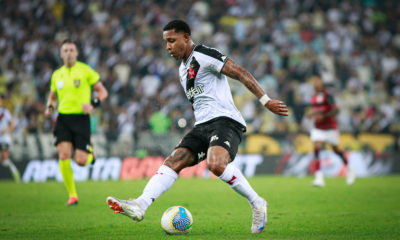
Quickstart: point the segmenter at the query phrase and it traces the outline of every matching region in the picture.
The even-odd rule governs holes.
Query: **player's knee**
[[[228,151],[222,147],[218,146],[214,146],[210,148],[209,148],[207,156],[207,167],[211,172],[217,176],[221,176],[224,171],[227,165],[231,160],[230,156]]]
[[[71,153],[65,152],[59,152],[59,159],[64,160],[72,158],[71,157]]]
[[[180,149],[175,150],[171,155],[167,157],[164,163],[164,164],[172,169],[178,173],[184,168],[191,165],[194,161],[194,157],[190,150],[184,148],[180,148]]]
[[[227,163],[226,165],[223,161],[218,161],[218,158],[215,158],[211,157],[207,159],[207,167],[209,171],[210,171],[217,176],[223,175],[222,174],[223,172],[226,167]]]
[[[76,157],[75,162],[76,160],[76,163],[80,166],[85,166],[86,164],[87,158],[83,157]]]

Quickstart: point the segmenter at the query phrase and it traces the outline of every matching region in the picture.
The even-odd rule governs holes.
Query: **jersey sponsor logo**
[[[191,101],[193,104],[193,100],[195,96],[204,92],[203,86],[204,85],[200,84],[197,87],[193,87],[187,90],[186,95],[189,101]]]
[[[200,87],[200,85],[196,87],[195,86],[195,79],[199,70],[200,66],[195,57],[193,57],[189,68],[187,72],[186,92],[186,95],[188,99],[192,104],[194,100],[194,96],[203,92],[203,86]]]
[[[63,87],[63,80],[59,81],[57,83],[57,87],[60,91]]]
[[[220,138],[216,135],[213,135],[210,140],[210,142],[218,140]]]
[[[198,152],[198,158],[199,160],[203,160],[205,156],[205,153],[204,152],[200,152],[199,154]]]
[[[81,83],[80,79],[74,79],[74,85],[77,89],[80,85],[80,81]]]
[[[320,94],[318,96],[317,94],[316,101],[318,103],[322,103],[324,99],[324,95]]]

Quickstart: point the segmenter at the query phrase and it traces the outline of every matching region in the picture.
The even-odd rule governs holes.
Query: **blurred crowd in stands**
[[[43,115],[52,72],[63,64],[59,56],[60,43],[68,37],[78,42],[81,61],[85,62],[99,72],[110,96],[100,109],[92,113],[92,131],[104,133],[113,138],[121,134],[133,134],[153,130],[156,134],[171,131],[184,131],[194,123],[191,105],[181,88],[177,72],[179,63],[167,54],[162,37],[162,28],[170,20],[177,18],[186,20],[192,26],[192,37],[196,43],[202,43],[218,49],[253,74],[270,96],[285,101],[291,112],[290,117],[282,118],[275,116],[263,108],[256,98],[239,82],[230,79],[234,99],[248,124],[248,131],[270,134],[306,131],[310,124],[309,120],[305,117],[313,90],[310,77],[317,74],[321,75],[329,90],[333,92],[341,112],[338,116],[340,131],[349,133],[368,132],[400,133],[400,4],[396,1],[360,0],[356,1],[322,0],[206,0],[202,1],[154,0],[94,0],[90,1],[78,0],[0,0],[0,94],[6,95],[5,105],[14,115],[17,128],[15,134],[51,132],[54,119],[46,120]]]

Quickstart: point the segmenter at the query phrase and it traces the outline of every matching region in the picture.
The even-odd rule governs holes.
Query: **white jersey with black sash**
[[[238,122],[246,128],[246,124],[241,114],[234,104],[229,84],[227,78],[221,71],[228,58],[216,49],[207,47],[203,45],[196,45],[186,62],[182,62],[179,68],[180,82],[183,87],[188,100],[192,103],[196,120],[195,125],[206,122],[219,117],[228,117]]]

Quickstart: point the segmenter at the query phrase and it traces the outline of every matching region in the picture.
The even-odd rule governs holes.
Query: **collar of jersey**
[[[189,61],[189,60],[192,56],[196,48],[197,46],[198,48],[198,45],[194,45],[194,48],[193,48],[191,53],[187,59],[186,63],[185,61],[184,63],[185,67]]]
[[[73,66],[69,68],[64,65],[63,66],[64,69],[67,70],[71,70],[75,68],[76,68],[79,63],[79,61],[77,61],[74,66]]]

